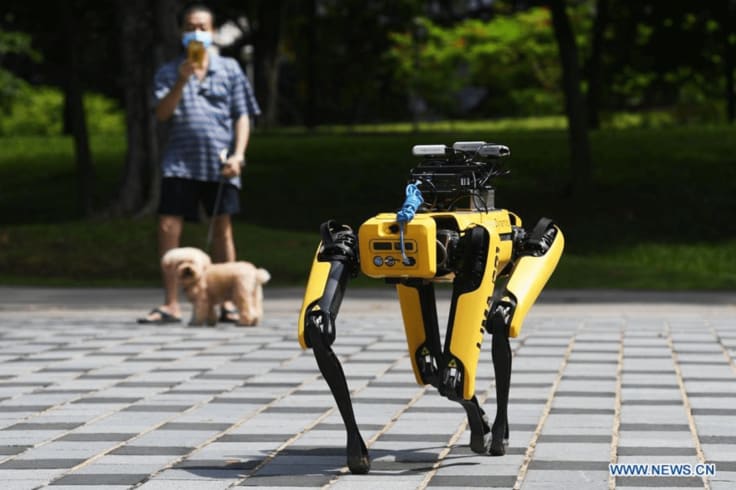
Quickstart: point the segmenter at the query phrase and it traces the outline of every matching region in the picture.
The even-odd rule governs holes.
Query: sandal
[[[221,314],[218,321],[225,323],[238,323],[239,319],[239,310],[236,308],[231,308],[221,307]]]
[[[160,325],[177,323],[181,323],[181,318],[176,316],[161,309],[162,308],[156,308],[152,309],[146,317],[136,319],[138,324],[151,324]]]

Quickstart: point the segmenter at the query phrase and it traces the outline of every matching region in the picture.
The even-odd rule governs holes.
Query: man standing
[[[213,221],[212,254],[214,262],[230,262],[236,259],[231,217],[240,211],[239,192],[241,185],[240,176],[250,135],[250,115],[258,115],[260,111],[247,79],[235,59],[222,57],[206,48],[211,45],[214,19],[212,11],[204,5],[199,4],[187,7],[182,16],[182,43],[186,51],[177,58],[163,65],[156,74],[154,82],[157,121],[169,123],[169,138],[163,153],[161,193],[159,208],[158,242],[160,256],[179,245],[184,221],[197,221],[200,202]],[[165,292],[164,304],[154,309],[138,322],[160,324],[181,322],[181,315],[175,271],[163,269],[162,276]],[[222,306],[220,321],[238,321],[237,311],[230,302]],[[224,149],[228,153],[224,162],[219,158]]]

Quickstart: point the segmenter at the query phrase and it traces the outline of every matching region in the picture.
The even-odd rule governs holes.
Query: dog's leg
[[[191,294],[189,290],[185,290],[185,291],[187,298],[192,306],[191,316],[188,325],[193,327],[196,323],[196,317],[197,307],[196,298]]]
[[[208,305],[205,299],[197,298],[193,303],[192,322],[191,320],[190,325],[195,326],[200,326],[204,325],[207,317],[207,309]]]
[[[257,284],[256,278],[254,274],[249,274],[242,277],[238,278],[233,287],[232,296],[232,300],[239,311],[238,325],[243,326],[255,326],[259,320],[254,313],[253,302],[253,292]]]
[[[257,283],[253,297],[254,313],[257,322],[261,322],[260,321],[263,317],[263,289],[260,283]]]
[[[251,325],[257,325],[261,317],[259,313],[258,304],[258,293],[260,286],[257,280],[253,280],[252,288],[248,291],[247,297],[248,299],[247,304],[251,321]]]
[[[212,327],[216,326],[218,318],[217,316],[216,305],[208,301],[205,306],[207,313],[207,325]]]
[[[250,305],[250,298],[244,295],[243,291],[238,291],[233,298],[233,302],[239,311],[238,325],[243,326],[255,326],[257,323],[257,319],[253,316]]]

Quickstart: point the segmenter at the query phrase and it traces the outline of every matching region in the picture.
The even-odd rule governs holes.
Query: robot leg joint
[[[358,274],[359,258],[357,236],[353,230],[347,225],[338,225],[334,220],[330,220],[321,224],[320,231],[322,239],[322,244],[318,252],[317,259],[321,262],[333,262],[333,261],[345,263],[348,267],[353,278]]]
[[[501,298],[493,302],[488,314],[485,324],[485,330],[492,335],[503,335],[508,337],[509,333],[509,329],[516,307],[516,299],[511,295],[505,295]]]
[[[416,358],[416,363],[422,380],[429,383],[433,386],[437,387],[439,382],[439,369],[437,360],[431,353],[429,349],[426,346],[420,349]]]
[[[557,228],[552,220],[548,218],[541,218],[530,233],[518,227],[514,238],[518,256],[534,256],[536,257],[544,255],[551,247],[558,232]]]
[[[445,367],[443,367],[440,373],[440,379],[438,387],[439,393],[450,400],[458,402],[463,402],[464,374],[464,368],[458,359],[451,358]]]
[[[334,342],[336,338],[336,332],[334,320],[329,312],[322,310],[312,310],[307,312],[305,330],[310,348],[312,345],[311,339],[315,338],[315,334],[321,338],[325,346],[331,346]]]

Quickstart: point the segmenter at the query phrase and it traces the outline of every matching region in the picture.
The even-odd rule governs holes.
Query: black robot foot
[[[504,423],[504,427],[497,429],[494,426],[494,430],[491,432],[492,436],[492,440],[490,446],[489,454],[493,456],[501,456],[505,455],[507,446],[509,442],[508,434]]]
[[[478,454],[488,454],[491,446],[492,440],[492,436],[491,432],[488,432],[484,434],[479,433],[475,434],[471,434],[470,443],[470,447],[472,451]]]
[[[493,439],[490,446],[489,454],[493,456],[501,456],[505,455],[508,444],[508,439],[501,438],[499,439]]]
[[[358,434],[348,436],[347,455],[347,464],[352,474],[367,474],[370,469],[370,458],[366,447],[360,435]]]

